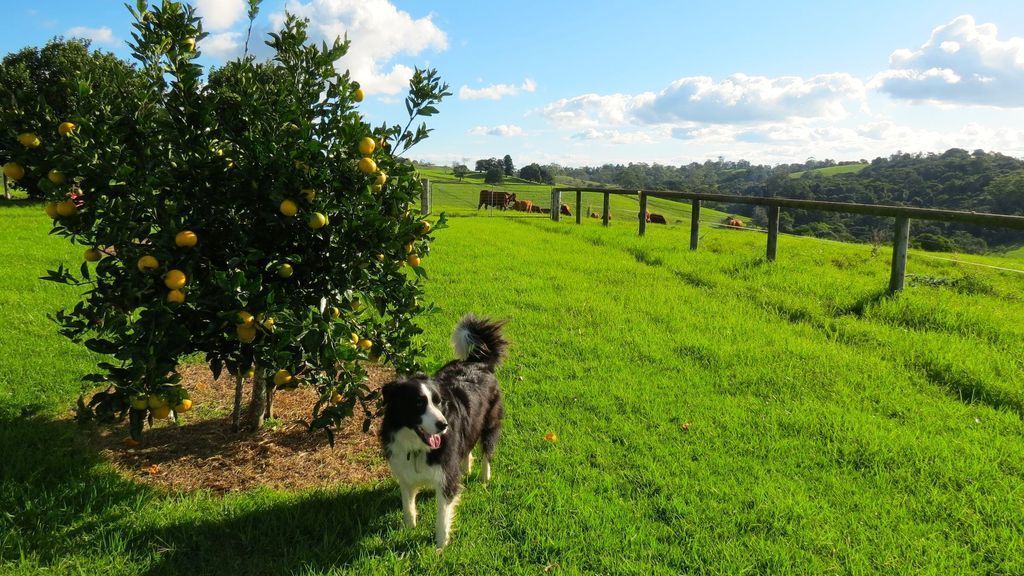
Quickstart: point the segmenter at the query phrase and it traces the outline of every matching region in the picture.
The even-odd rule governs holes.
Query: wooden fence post
[[[692,199],[691,222],[690,249],[695,251],[698,247],[699,237],[699,225],[701,202],[699,199]]]
[[[909,242],[910,218],[906,217],[897,217],[895,223],[895,233],[889,289],[889,294],[894,294],[902,290],[904,287],[908,246]]]
[[[557,222],[560,220],[560,191],[556,189],[552,189],[551,196],[551,213],[550,211],[551,220]]]
[[[642,191],[638,191],[639,197],[639,210],[638,214],[639,226],[639,235],[641,236],[645,235],[646,230],[647,218],[646,219],[648,198],[646,194]]]
[[[766,257],[769,262],[775,261],[777,252],[777,243],[779,231],[780,206],[768,206],[768,231],[767,250]]]
[[[608,226],[610,218],[610,194],[605,191],[603,201],[603,212],[602,216],[603,226]]]
[[[582,191],[576,191],[576,223],[581,225],[582,211]]]
[[[427,215],[431,213],[432,196],[431,191],[431,184],[429,180],[424,177],[421,181],[421,215]]]

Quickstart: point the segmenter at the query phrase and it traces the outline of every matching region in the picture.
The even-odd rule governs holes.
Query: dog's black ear
[[[392,381],[385,384],[381,389],[382,393],[382,404],[387,405],[394,395],[398,382],[396,381]]]

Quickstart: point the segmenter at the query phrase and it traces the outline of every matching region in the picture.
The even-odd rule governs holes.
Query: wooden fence
[[[895,219],[895,234],[889,286],[889,293],[896,293],[904,288],[910,225],[911,219],[975,224],[987,227],[996,227],[1024,229],[1024,216],[1005,215],[898,206],[873,205],[807,200],[773,197],[751,197],[721,194],[686,192],[563,187],[551,189],[551,220],[560,221],[561,192],[576,192],[576,223],[581,224],[582,193],[586,192],[604,194],[602,222],[606,227],[609,223],[610,195],[634,195],[639,197],[639,235],[645,235],[647,206],[649,197],[679,200],[690,200],[692,205],[691,219],[690,250],[698,249],[701,201],[767,206],[768,214],[766,259],[770,262],[776,260],[781,208],[789,208],[891,217]]]

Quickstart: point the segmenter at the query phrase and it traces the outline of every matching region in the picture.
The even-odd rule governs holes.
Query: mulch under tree
[[[209,490],[222,493],[263,486],[278,489],[300,489],[339,483],[348,484],[363,483],[384,478],[388,470],[380,452],[376,423],[363,433],[363,416],[358,413],[336,432],[333,449],[323,432],[311,433],[302,421],[308,421],[318,393],[310,387],[278,392],[275,396],[275,418],[256,433],[231,431],[231,414],[234,392],[233,378],[226,374],[215,380],[208,368],[202,365],[181,366],[182,384],[194,402],[193,409],[180,417],[180,425],[169,419],[156,422],[153,428],[146,427],[143,445],[129,448],[124,441],[127,435],[123,426],[99,427],[90,435],[90,444],[122,473],[145,483],[175,491]],[[370,367],[370,389],[377,389],[394,376],[393,371],[378,367]]]

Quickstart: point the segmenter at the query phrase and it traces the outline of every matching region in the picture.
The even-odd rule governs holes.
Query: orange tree
[[[50,118],[51,133],[37,146],[27,147],[11,134],[8,163],[30,153],[33,164],[62,175],[48,181],[46,210],[54,219],[54,232],[84,247],[82,266],[48,271],[47,280],[85,286],[84,299],[56,316],[64,334],[107,357],[85,381],[106,387],[78,406],[81,415],[105,420],[129,418],[132,439],[140,440],[145,421],[186,411],[192,406],[177,369],[182,356],[201,352],[217,377],[225,368],[236,380],[235,426],[240,425],[242,380],[252,378],[249,425],[256,429],[272,411],[273,390],[304,385],[316,386],[321,398],[312,409],[311,427],[328,431],[357,410],[370,419],[375,397],[365,385],[365,362],[383,360],[406,372],[416,368],[415,317],[422,311],[420,258],[428,253],[432,230],[444,226],[443,218],[433,226],[408,207],[420,193],[412,166],[399,155],[428,135],[426,127],[411,128],[416,117],[431,116],[448,92],[433,70],[415,70],[407,99],[408,125],[370,127],[356,110],[363,90],[334,64],[348,49],[347,41],[318,46],[307,44],[306,22],[290,17],[268,43],[275,57],[260,63],[248,55],[202,77],[196,42],[205,36],[191,6],[166,0],[158,7],[138,2],[131,48],[144,81],[140,90],[125,74],[120,81],[97,83],[81,78],[77,106],[66,118]],[[250,18],[254,18],[258,2],[251,1]]]
[[[0,120],[11,136],[17,139],[21,153],[16,155],[18,164],[24,173],[18,180],[18,185],[32,197],[42,197],[49,175],[33,162],[43,155],[31,153],[44,142],[56,136],[48,120],[53,117],[66,118],[77,105],[79,98],[79,79],[101,83],[117,77],[122,83],[140,79],[132,67],[111,54],[90,50],[90,41],[77,39],[53,39],[41,48],[27,48],[5,55],[0,63],[0,92],[3,96],[0,108]],[[17,174],[17,168],[12,166],[10,170]],[[111,106],[118,106],[121,102],[112,102]]]

